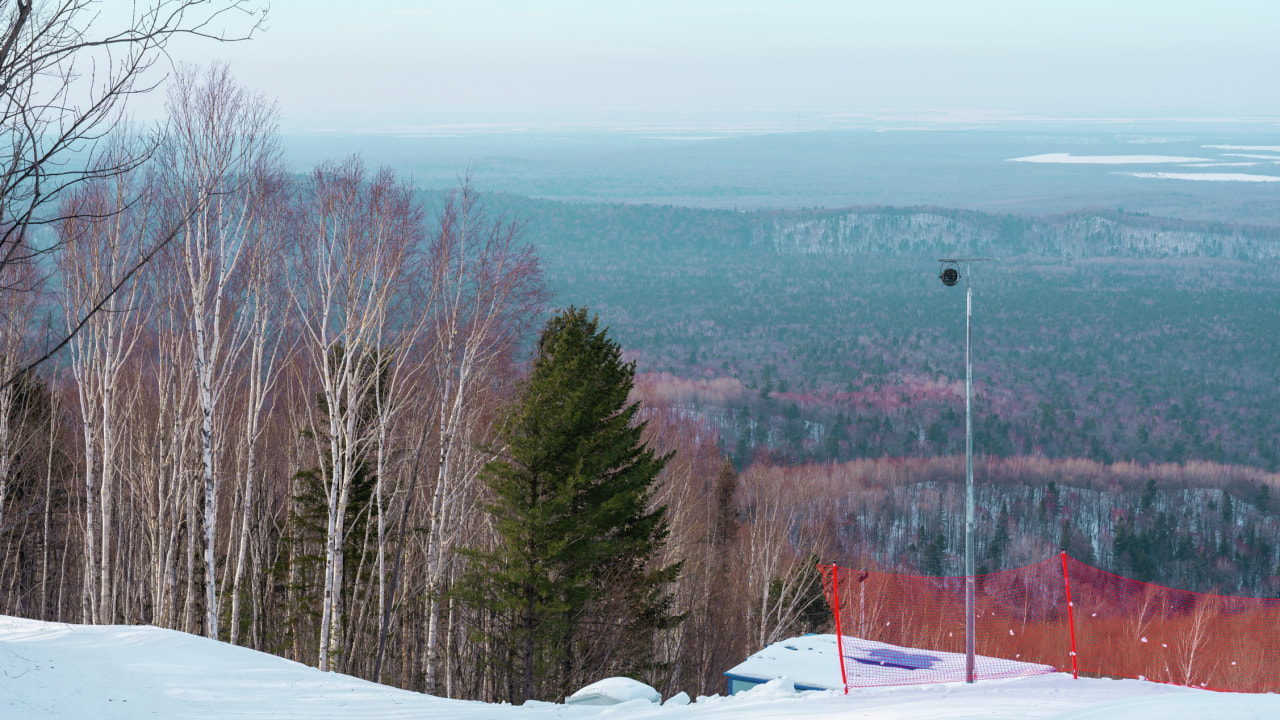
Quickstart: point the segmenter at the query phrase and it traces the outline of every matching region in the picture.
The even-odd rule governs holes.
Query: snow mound
[[[741,694],[755,699],[770,698],[793,697],[797,691],[794,682],[788,676],[783,676],[745,691]]]
[[[686,692],[681,691],[667,699],[663,704],[665,706],[681,706],[690,704],[691,701],[689,696]]]
[[[595,682],[580,689],[564,700],[567,705],[615,705],[636,700],[643,700],[653,703],[661,703],[661,694],[651,686],[636,680],[624,677],[612,677]]]

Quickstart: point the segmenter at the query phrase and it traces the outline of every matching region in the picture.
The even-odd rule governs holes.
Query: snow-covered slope
[[[1280,718],[1280,695],[1231,695],[1125,680],[1073,679],[1061,674],[977,683],[859,689],[846,696],[837,691],[795,693],[784,679],[734,697],[703,698],[690,705],[654,705],[642,700],[610,707],[569,706],[533,703],[520,707],[441,699],[381,686],[345,676],[325,673],[279,658],[185,634],[151,627],[87,626],[46,623],[0,616],[0,716],[3,720],[153,718],[245,718],[281,720],[361,719],[502,720],[643,720],[729,720],[876,718],[887,720],[971,718],[1045,718],[1155,720],[1182,718]]]

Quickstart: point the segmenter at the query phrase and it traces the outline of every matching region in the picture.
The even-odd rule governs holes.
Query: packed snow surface
[[[81,626],[0,617],[0,719],[165,719],[243,718],[281,720],[369,719],[386,720],[615,720],[846,720],[854,717],[887,720],[947,720],[965,718],[1055,718],[1078,720],[1272,719],[1280,717],[1280,695],[1223,694],[1131,680],[1079,679],[1061,673],[1007,680],[858,689],[846,696],[840,690],[797,693],[790,678],[778,679],[736,696],[701,698],[685,706],[673,701],[660,706],[643,699],[602,707],[531,703],[518,707],[436,698],[320,671],[284,659],[174,631],[144,626]]]

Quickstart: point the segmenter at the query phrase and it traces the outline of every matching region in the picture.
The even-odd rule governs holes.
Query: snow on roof
[[[908,648],[844,635],[845,668],[850,687],[864,687],[964,680],[965,654]],[[723,674],[733,679],[764,682],[783,676],[790,677],[798,690],[838,689],[842,687],[840,662],[835,634],[801,636],[777,642],[754,654]],[[975,662],[977,679],[1008,678],[1056,672],[1054,667],[978,655]]]

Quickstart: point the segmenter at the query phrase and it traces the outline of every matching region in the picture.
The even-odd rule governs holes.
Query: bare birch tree
[[[221,41],[249,38],[260,24],[266,12],[246,0],[164,0],[135,4],[128,15],[106,15],[93,0],[14,0],[0,9],[0,267],[35,264],[41,256],[57,249],[58,244],[33,242],[33,228],[58,221],[63,194],[80,183],[135,169],[149,156],[150,147],[136,144],[125,154],[99,144],[118,125],[128,97],[151,90],[155,79],[149,72],[175,37],[186,35]],[[29,368],[53,355],[100,306],[101,296],[80,309],[85,313],[70,323],[62,341],[47,345],[44,352],[18,369]],[[35,292],[37,287],[26,279],[12,291]],[[102,289],[109,294],[119,290],[117,285]],[[6,385],[17,375],[0,376]]]
[[[240,372],[243,389],[240,444],[241,506],[230,614],[230,643],[239,644],[240,612],[252,520],[256,478],[260,470],[259,449],[281,363],[286,337],[283,314],[277,312],[279,298],[284,290],[283,270],[284,266],[283,245],[285,226],[287,184],[281,172],[263,167],[257,201],[261,208],[250,228],[253,243],[247,261],[247,274],[243,313],[248,323],[248,346]]]
[[[739,548],[741,555],[739,567],[747,567],[747,589],[757,648],[763,648],[794,630],[796,624],[812,603],[821,601],[820,596],[807,596],[803,591],[806,582],[816,571],[805,557],[810,552],[820,554],[828,539],[825,526],[808,516],[804,506],[794,501],[799,490],[790,483],[773,482],[766,474],[748,474],[742,476],[739,486],[746,522]]]
[[[59,265],[62,277],[61,301],[70,337],[71,370],[77,386],[83,435],[85,520],[84,525],[85,573],[83,618],[87,622],[109,622],[113,619],[109,601],[112,586],[111,555],[119,422],[118,387],[124,367],[138,340],[142,323],[144,282],[125,283],[144,251],[151,204],[150,178],[136,169],[88,182],[66,198],[58,231],[64,248]],[[69,331],[87,317],[78,334]],[[101,304],[102,313],[88,312],[95,304]]]
[[[161,145],[159,160],[180,230],[173,252],[180,259],[188,334],[196,376],[196,390],[201,417],[200,441],[203,476],[203,514],[205,585],[205,632],[208,637],[218,638],[218,599],[216,579],[216,529],[222,469],[219,465],[230,420],[225,399],[236,367],[252,333],[253,312],[244,312],[245,270],[253,238],[251,230],[261,215],[265,176],[275,177],[279,161],[274,105],[236,85],[226,66],[217,66],[198,76],[193,68],[177,73],[167,103],[171,125]]]
[[[475,479],[487,458],[473,448],[488,438],[478,433],[478,412],[483,406],[483,397],[545,298],[537,260],[530,247],[523,243],[520,225],[487,219],[477,194],[466,180],[459,189],[449,194],[439,216],[439,228],[431,248],[433,286],[439,288],[428,338],[434,352],[430,356],[436,396],[433,401],[438,449],[435,480],[431,492],[425,548],[425,578],[428,607],[425,658],[426,693],[435,693],[441,593],[456,535],[467,525],[463,514],[474,510]]]
[[[33,266],[22,264],[0,264],[0,379],[17,376],[31,339],[31,324],[35,314],[37,295],[26,290],[38,283]],[[12,426],[19,397],[18,383],[0,383],[0,534],[5,530],[5,510],[11,469],[17,450],[17,428]]]
[[[411,254],[421,240],[421,215],[410,188],[385,169],[369,178],[360,160],[353,158],[341,164],[325,164],[314,170],[301,202],[301,225],[292,244],[295,265],[291,295],[297,312],[302,349],[319,381],[323,405],[311,422],[317,442],[326,441],[328,448],[317,448],[327,508],[319,649],[319,669],[329,670],[335,653],[343,644],[342,600],[347,511],[358,467],[376,437],[364,415],[385,369],[380,342],[387,342],[391,310],[410,275]]]

